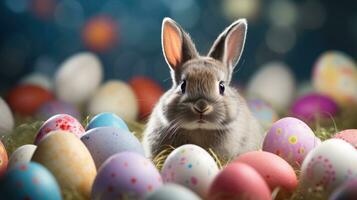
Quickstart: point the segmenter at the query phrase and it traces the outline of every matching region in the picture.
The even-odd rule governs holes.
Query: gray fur
[[[239,94],[235,89],[229,86],[234,66],[238,61],[244,45],[245,33],[242,36],[237,55],[229,61],[225,60],[227,52],[227,48],[219,49],[220,44],[225,45],[225,41],[231,30],[235,29],[235,25],[244,26],[242,30],[246,32],[246,24],[244,20],[242,21],[243,25],[238,21],[234,23],[223,32],[216,41],[207,57],[199,56],[189,36],[172,19],[164,19],[163,26],[165,21],[175,25],[181,33],[182,41],[183,60],[175,66],[170,66],[173,80],[172,88],[163,95],[150,116],[144,135],[144,139],[143,143],[148,157],[155,156],[168,145],[176,147],[185,144],[195,144],[207,149],[211,148],[221,157],[230,159],[241,153],[259,149],[261,145],[263,137],[262,129],[249,110],[244,99]],[[198,101],[203,101],[207,103],[211,109],[202,115],[195,112],[194,107]],[[223,96],[219,92],[219,81],[225,81],[225,91]],[[180,87],[182,80],[186,80],[186,92],[182,94]],[[200,117],[206,121],[203,123],[199,123]]]

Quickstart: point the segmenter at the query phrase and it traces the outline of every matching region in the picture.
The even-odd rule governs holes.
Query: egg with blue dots
[[[207,194],[210,185],[219,170],[217,165],[215,161],[207,151],[200,147],[196,145],[191,144],[187,144],[181,146],[177,148],[169,154],[165,161],[161,172],[163,179],[165,183],[173,183],[180,184],[191,189],[203,198],[205,198]]]
[[[296,118],[290,117],[285,117],[275,122],[267,133],[264,139],[263,146],[263,150],[276,154],[284,159],[291,165],[296,168],[299,168],[304,159],[309,152],[321,143],[320,139],[316,137],[310,127],[302,121]]]
[[[95,163],[97,168],[101,166],[103,162],[111,156],[117,153],[128,151],[135,152],[139,154],[144,155],[144,151],[142,146],[139,140],[130,132],[124,129],[119,128],[115,127],[100,127],[96,128],[93,128],[86,132],[81,138],[81,140],[85,145],[91,154]]]
[[[336,189],[347,181],[353,179],[357,177],[357,152],[354,147],[350,144],[340,139],[333,138],[326,140],[308,154],[303,163],[301,168],[300,181],[301,188],[303,193],[309,190],[315,190],[321,187],[323,188],[322,194],[329,196]]]
[[[54,176],[43,166],[35,162],[30,162],[25,164],[19,164],[9,170],[0,181],[0,187],[1,199],[6,199],[10,200],[14,199],[39,199],[58,200],[62,200],[60,188]]]
[[[95,115],[92,119],[91,119],[86,128],[87,131],[93,128],[102,127],[116,127],[124,130],[129,131],[129,129],[123,119],[122,119],[114,113],[106,112]]]
[[[150,160],[139,154],[132,152],[123,152],[114,155],[107,159],[98,170],[98,173],[92,186],[91,199],[97,200],[128,199],[143,199],[147,195],[162,186],[162,179],[158,170]]]
[[[196,194],[187,188],[177,184],[175,184],[169,183],[171,184],[166,184],[159,188],[153,192],[147,195],[144,199],[147,200],[169,200],[167,199],[174,200],[183,200],[181,199],[190,200],[201,200],[201,198]]]

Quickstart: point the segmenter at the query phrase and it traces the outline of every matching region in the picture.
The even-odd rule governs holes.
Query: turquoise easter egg
[[[120,117],[113,113],[105,112],[97,115],[92,118],[86,128],[86,130],[88,130],[99,127],[115,127],[129,131],[129,129],[125,122]]]

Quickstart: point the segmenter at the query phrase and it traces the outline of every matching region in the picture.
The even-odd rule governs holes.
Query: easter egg
[[[33,73],[26,76],[20,80],[20,84],[25,84],[35,85],[43,88],[49,91],[51,91],[53,88],[53,83],[49,77],[43,74],[39,73]]]
[[[339,109],[338,105],[336,104],[334,100],[327,96],[315,93],[313,93],[305,96],[303,96],[299,98],[292,104],[291,111],[292,115],[307,122],[312,122],[316,120],[317,119],[328,119],[335,116],[338,113]]]
[[[314,148],[320,144],[320,139],[316,137],[311,129],[302,121],[298,119],[290,117],[286,117],[281,119],[274,123],[266,135],[263,144],[263,150],[269,152],[276,154],[284,159],[291,165],[294,167],[299,167],[307,154]]]
[[[209,187],[215,176],[218,172],[218,168],[215,160],[211,157],[209,153],[202,148],[196,145],[191,144],[187,144],[179,147],[170,153],[165,161],[161,172],[163,179],[165,183],[175,183],[180,184],[190,189],[195,192],[203,198],[205,198],[208,192]]]
[[[308,154],[303,163],[301,169],[300,180],[303,191],[310,189],[308,188],[313,189],[317,187],[323,187],[323,192],[327,194],[331,194],[334,190],[346,181],[353,178],[357,177],[357,152],[353,146],[346,142],[342,140],[338,139],[328,139],[322,143]]]
[[[92,190],[91,199],[98,200],[125,199],[142,199],[144,196],[160,187],[162,184],[162,179],[158,171],[150,160],[137,153],[131,152],[122,152],[114,155],[104,162],[102,166],[98,169],[98,174],[95,179]]]
[[[286,109],[290,104],[293,99],[295,92],[295,80],[293,75],[289,69],[285,64],[278,62],[270,62],[263,66],[251,79],[248,84],[247,91],[247,95],[252,98],[258,98],[263,100],[271,104],[271,105],[276,111],[280,112]]]
[[[213,182],[209,189],[208,200],[228,200],[232,199],[249,200],[253,199],[256,200],[271,200],[271,194],[268,186],[260,174],[247,164],[237,162],[228,165],[215,177]]]
[[[329,198],[329,200],[353,200],[357,199],[357,189],[356,191],[357,185],[357,181],[356,179],[352,179],[352,180],[347,181],[335,190]]]
[[[15,166],[19,164],[26,164],[30,162],[35,151],[37,147],[36,145],[28,144],[26,145],[21,146],[14,151],[11,155],[9,159],[9,163],[8,167],[10,168]]]
[[[333,136],[333,138],[336,138],[341,139],[349,143],[357,149],[357,129],[347,129],[349,130],[345,130],[338,133]]]
[[[0,177],[5,173],[8,167],[8,156],[5,148],[3,144],[0,139]]]
[[[130,86],[124,82],[120,81],[111,80],[102,85],[94,95],[90,101],[89,104],[88,110],[90,114],[94,115],[105,112],[110,112],[114,113],[125,120],[132,121],[136,120],[138,113],[138,105],[136,97],[134,92]]]
[[[111,156],[117,153],[128,151],[135,152],[144,156],[144,151],[139,141],[133,134],[126,130],[115,127],[99,127],[91,129],[84,134],[81,138],[82,141],[90,152],[92,156],[97,168],[101,166],[103,162]]]
[[[61,192],[57,182],[53,175],[43,166],[34,162],[30,162],[25,164],[19,164],[10,169],[0,181],[0,189],[1,199],[14,200],[31,199],[62,200]]]
[[[90,49],[98,52],[102,52],[109,49],[115,45],[117,40],[118,33],[118,29],[117,25],[114,20],[109,17],[111,16],[106,16],[102,15],[100,16],[96,16],[89,19],[84,26],[82,32],[82,36],[85,46]]]
[[[137,76],[139,77],[135,77],[129,81],[129,83],[135,93],[138,100],[139,110],[139,116],[142,120],[148,117],[152,111],[152,110],[160,98],[163,93],[163,90],[159,84],[158,84],[149,78]]]
[[[309,81],[305,81],[303,82],[298,84],[297,93],[296,91],[296,96],[299,97],[307,95],[311,93],[316,93],[316,92],[311,82]]]
[[[90,193],[93,182],[96,175],[96,168],[93,160],[88,150],[82,142],[72,133],[60,130],[52,132],[40,142],[33,156],[32,161],[38,162],[44,166],[54,175],[63,191],[70,191],[75,190],[86,198],[90,198]]]
[[[250,166],[256,170],[262,177],[267,183],[271,190],[273,190],[277,187],[280,187],[286,190],[291,192],[295,190],[298,184],[297,178],[294,170],[285,160],[278,156],[272,153],[261,151],[254,151],[246,153],[239,156],[234,162],[238,162],[246,164]]]
[[[45,120],[55,115],[60,114],[67,114],[72,116],[77,119],[81,119],[81,117],[80,113],[77,108],[73,105],[69,103],[57,100],[53,100],[43,104],[37,111],[36,114],[40,119],[44,119]]]
[[[9,105],[13,111],[23,115],[31,115],[35,113],[40,106],[49,101],[53,99],[53,95],[47,90],[39,86],[33,85],[18,85],[11,89],[8,94],[7,99],[7,103],[8,101]]]
[[[54,116],[53,116],[46,121],[44,123],[40,128],[38,133],[35,139],[35,144],[38,144],[41,139],[46,135],[51,132],[57,130],[61,130],[70,132],[77,136],[79,139],[85,132],[85,131],[83,127],[78,120],[71,116],[66,114],[59,114]]]
[[[114,113],[104,112],[106,113],[101,113],[93,117],[88,124],[86,128],[86,130],[89,130],[93,128],[102,127],[108,127],[108,126],[112,127],[116,127],[124,130],[129,131],[129,129],[125,122],[119,117],[115,114]]]
[[[201,199],[198,195],[186,188],[180,185],[174,184],[166,184],[161,187],[157,189],[153,192],[147,195],[144,199],[145,200],[169,200],[167,199],[174,200],[201,200]]]
[[[327,51],[320,56],[315,64],[313,74],[313,84],[317,91],[321,93],[329,96],[342,106],[347,106],[352,103],[357,103],[357,73],[356,64],[354,60],[348,55],[342,52],[338,51]]]
[[[253,100],[249,100],[248,103],[249,108],[253,115],[260,123],[264,128],[268,128],[278,119],[278,115],[277,114],[268,103],[264,102],[263,100],[257,99],[251,99]]]
[[[12,113],[9,107],[5,101],[0,97],[0,114],[1,112],[0,119],[0,135],[4,135],[9,133],[13,130],[14,126],[14,118]]]
[[[61,64],[55,75],[54,82],[55,80],[55,89],[57,97],[61,100],[67,102],[76,104],[81,103],[87,100],[95,91],[100,84],[103,78],[102,65],[99,59],[95,54],[87,52],[82,52],[74,55],[70,57]]]

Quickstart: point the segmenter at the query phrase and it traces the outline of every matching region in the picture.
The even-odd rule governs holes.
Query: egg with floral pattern
[[[163,179],[165,183],[175,183],[180,184],[190,189],[195,192],[203,198],[205,198],[207,194],[210,185],[219,170],[215,160],[211,157],[209,153],[202,148],[196,145],[191,144],[187,144],[179,147],[169,154],[169,155],[165,161],[161,172]]]
[[[151,192],[162,186],[162,179],[160,174],[151,161],[139,154],[132,152],[122,152],[112,156],[105,161],[99,169],[92,188],[91,199],[94,200],[131,199],[142,199]]]
[[[85,132],[85,131],[83,127],[79,121],[75,118],[67,114],[59,114],[54,116],[53,116],[46,121],[44,123],[40,128],[35,140],[34,144],[38,144],[41,139],[50,132],[52,131],[61,130],[70,132],[77,136],[79,139]]]
[[[353,146],[346,142],[340,139],[328,139],[322,143],[308,154],[301,167],[300,181],[303,191],[305,191],[322,187],[325,194],[329,195],[337,188],[347,181],[351,179],[357,178],[357,152]]]
[[[310,127],[300,120],[296,118],[291,117],[287,117],[281,119],[274,123],[266,135],[263,144],[263,150],[269,152],[274,153],[286,160],[290,164],[294,167],[298,168],[301,164],[308,153],[314,148],[321,143],[320,139],[316,137]]]

